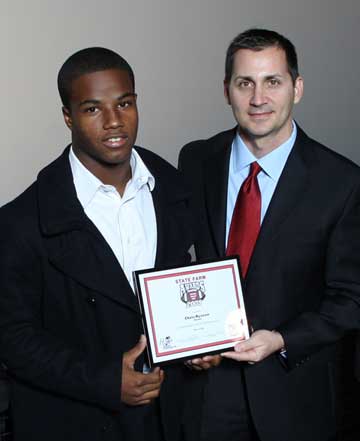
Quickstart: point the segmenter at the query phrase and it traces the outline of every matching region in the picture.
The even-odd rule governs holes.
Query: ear
[[[224,96],[226,101],[228,105],[232,105],[231,104],[229,93],[229,84],[225,79],[223,83],[224,87]]]
[[[62,111],[65,123],[70,130],[72,130],[72,119],[71,114],[68,108],[67,108],[63,106],[62,109]]]
[[[295,81],[294,90],[294,104],[295,104],[299,103],[303,95],[304,86],[303,83],[303,78],[300,76],[298,76]]]

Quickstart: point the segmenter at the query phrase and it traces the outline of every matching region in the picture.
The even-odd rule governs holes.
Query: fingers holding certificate
[[[216,355],[207,355],[197,358],[189,360],[186,361],[185,364],[189,369],[199,371],[207,370],[220,364],[222,360],[222,356],[218,354],[214,354]]]
[[[218,353],[233,347],[237,342],[249,338],[249,333],[242,292],[238,261],[236,257],[231,257],[220,260],[163,270],[147,270],[134,272],[135,285],[144,321],[144,326],[148,341],[148,350],[150,362],[153,366],[181,359],[200,359],[204,355]]]

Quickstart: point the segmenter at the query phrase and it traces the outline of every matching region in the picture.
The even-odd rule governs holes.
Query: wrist
[[[276,348],[275,352],[285,353],[286,351],[285,344],[284,340],[282,336],[278,331],[274,330],[272,331],[276,337]]]

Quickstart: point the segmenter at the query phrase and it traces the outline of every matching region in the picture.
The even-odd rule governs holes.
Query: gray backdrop
[[[360,13],[360,2],[356,0],[82,0],[0,0],[0,27],[2,104],[0,110],[2,152],[0,166],[0,205],[13,198],[34,180],[39,169],[56,157],[70,140],[70,134],[62,122],[61,106],[56,87],[57,72],[64,60],[76,50],[95,45],[101,45],[117,51],[128,60],[135,70],[140,116],[138,143],[155,151],[176,165],[178,151],[183,144],[193,139],[204,138],[234,125],[231,111],[225,104],[222,87],[224,56],[228,43],[239,32],[251,26],[268,27],[285,34],[295,43],[299,54],[300,70],[305,80],[304,100],[297,106],[296,117],[301,126],[313,137],[360,163],[358,135],[360,95],[358,83],[360,78],[359,43],[358,33]]]

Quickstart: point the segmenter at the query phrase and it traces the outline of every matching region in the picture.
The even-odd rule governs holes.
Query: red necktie
[[[239,254],[243,278],[247,272],[252,253],[260,230],[261,206],[261,195],[257,179],[257,175],[262,170],[257,162],[253,162],[250,167],[250,173],[243,183],[239,191],[233,213],[229,234],[226,255]]]

